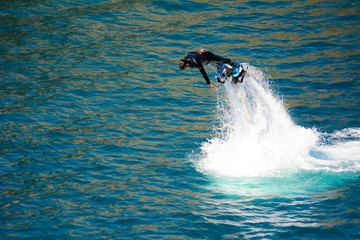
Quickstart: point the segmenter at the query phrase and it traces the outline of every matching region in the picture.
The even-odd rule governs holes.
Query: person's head
[[[184,70],[188,67],[188,63],[186,59],[183,59],[179,61],[179,68],[183,70]]]

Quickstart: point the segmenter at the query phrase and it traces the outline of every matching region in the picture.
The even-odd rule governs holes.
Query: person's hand
[[[211,88],[215,88],[215,85],[214,87],[211,83],[207,85]]]

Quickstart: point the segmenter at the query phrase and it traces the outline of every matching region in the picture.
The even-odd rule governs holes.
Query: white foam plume
[[[293,123],[284,106],[282,101],[274,95],[270,89],[262,72],[251,66],[248,71],[249,75],[242,84],[234,84],[227,81],[224,85],[224,93],[219,92],[219,97],[217,113],[221,124],[218,128],[216,135],[201,146],[202,156],[197,166],[203,171],[214,173],[215,175],[235,177],[262,176],[276,174],[277,170],[301,167],[305,167],[308,163],[309,155],[310,150],[315,147],[319,134],[314,130],[298,126]]]

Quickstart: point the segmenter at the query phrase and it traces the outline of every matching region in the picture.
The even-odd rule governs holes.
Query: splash
[[[218,93],[217,117],[220,123],[213,137],[202,144],[201,149],[202,154],[197,163],[198,170],[220,177],[273,177],[284,171],[304,169],[330,169],[343,170],[345,166],[339,167],[342,163],[352,169],[359,169],[360,157],[353,154],[356,148],[360,151],[359,141],[342,142],[335,146],[330,136],[327,145],[323,143],[324,136],[315,129],[310,129],[299,126],[294,123],[285,108],[283,101],[272,92],[263,73],[250,65],[248,72],[250,76],[241,84],[233,84],[227,81]],[[350,159],[354,163],[350,166],[344,163]],[[342,155],[348,150],[348,157]],[[341,153],[341,157],[336,155]],[[355,130],[356,134],[360,132]],[[335,159],[339,161],[330,161]],[[340,159],[342,157],[347,159]]]
[[[311,151],[311,169],[330,171],[339,173],[344,172],[356,172],[360,171],[360,128],[348,128],[340,131],[336,131],[330,134],[326,133],[322,135],[322,142]]]

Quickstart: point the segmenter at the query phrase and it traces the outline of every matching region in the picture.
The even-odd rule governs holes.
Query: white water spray
[[[281,100],[274,96],[263,76],[262,72],[251,66],[248,71],[250,77],[245,78],[244,82],[240,84],[234,84],[227,82],[224,85],[224,90],[226,94],[219,93],[218,110],[219,119],[221,123],[215,136],[203,144],[201,148],[203,154],[198,164],[201,171],[209,172],[219,176],[240,177],[272,176],[283,169],[305,167],[309,158],[309,153],[311,149],[315,147],[319,134],[314,130],[301,127],[294,124],[285,109]]]

